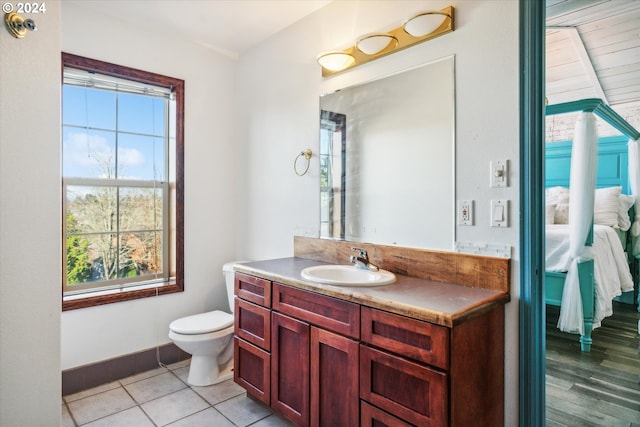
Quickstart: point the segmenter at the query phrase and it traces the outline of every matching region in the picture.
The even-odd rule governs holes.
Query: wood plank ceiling
[[[546,94],[549,104],[553,104],[586,98],[601,98],[616,110],[640,107],[640,0],[547,0],[546,73]]]

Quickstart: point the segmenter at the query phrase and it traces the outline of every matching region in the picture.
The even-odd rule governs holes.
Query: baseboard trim
[[[159,367],[156,355],[156,347],[149,349],[78,367],[62,371],[62,396],[71,394],[147,371]],[[174,344],[171,343],[159,346],[160,361],[164,364],[172,364],[189,358],[190,354],[183,351]]]

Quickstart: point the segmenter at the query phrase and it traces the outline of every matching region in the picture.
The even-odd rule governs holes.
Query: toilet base
[[[192,356],[187,381],[191,386],[207,386],[219,383],[226,380],[233,378],[233,359],[220,369],[216,359],[209,356]]]

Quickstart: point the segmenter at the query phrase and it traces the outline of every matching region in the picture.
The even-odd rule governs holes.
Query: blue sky
[[[115,171],[116,149],[118,156],[118,177],[130,179],[161,180],[165,179],[163,167],[166,102],[163,98],[114,92],[68,85],[63,85],[63,176],[70,177],[97,178],[106,176],[108,170]]]

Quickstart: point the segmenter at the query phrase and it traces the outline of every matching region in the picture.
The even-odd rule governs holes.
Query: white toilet
[[[178,319],[169,324],[169,337],[179,348],[192,355],[188,378],[188,383],[195,386],[205,386],[218,383],[233,377],[233,349],[234,315],[223,311],[215,310]],[[223,272],[225,280],[231,313],[234,309],[234,278],[233,263],[228,263],[223,266]]]

